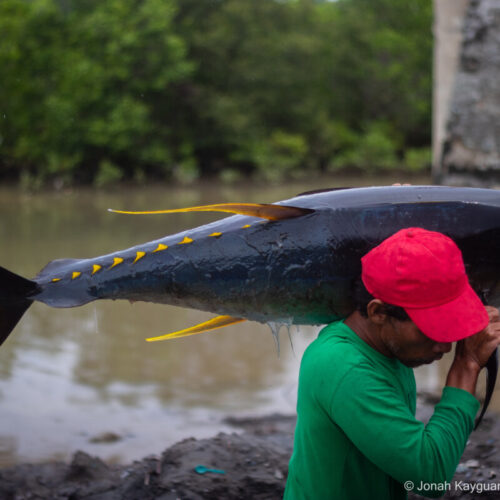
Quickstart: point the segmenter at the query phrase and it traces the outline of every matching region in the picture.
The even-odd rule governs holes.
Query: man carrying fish
[[[306,351],[301,364],[297,408],[298,415],[293,453],[290,463],[285,499],[406,499],[408,489],[429,496],[442,496],[444,489],[424,487],[451,481],[472,429],[479,404],[474,395],[479,373],[500,342],[500,319],[497,309],[484,306],[469,284],[460,250],[451,239],[440,233],[417,228],[408,228],[397,232],[362,257],[362,287],[357,299],[357,309],[344,320],[327,325]],[[412,368],[435,361],[451,350],[453,342],[457,342],[454,357],[440,401],[427,425],[415,419],[416,387]]]

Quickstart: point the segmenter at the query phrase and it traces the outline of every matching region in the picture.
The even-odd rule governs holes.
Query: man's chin
[[[402,361],[403,364],[411,368],[415,368],[426,364],[430,364],[439,359],[441,358],[439,357],[434,357],[430,358],[424,358],[409,360]]]

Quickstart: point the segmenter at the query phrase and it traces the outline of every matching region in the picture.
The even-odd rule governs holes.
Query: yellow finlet
[[[77,271],[76,271],[72,273],[72,279],[74,279],[78,278],[81,274],[81,272]]]
[[[215,232],[209,235],[211,237],[219,237],[223,234],[219,232]]]
[[[119,257],[115,257],[113,263],[108,269],[111,269],[118,265],[122,263],[124,259]]]
[[[53,283],[55,283],[61,281],[61,278],[54,278],[50,281]]]
[[[146,338],[147,342],[151,342],[182,337],[201,333],[245,321],[246,319],[229,316],[218,316],[210,320],[189,328],[157,337]]]
[[[279,220],[302,216],[313,212],[314,210],[303,208],[283,205],[267,204],[241,203],[224,203],[176,209],[152,211],[125,211],[110,209],[107,211],[123,214],[134,214],[138,215],[151,214],[162,214],[211,211],[216,212],[222,212],[263,218],[269,220]]]
[[[242,226],[242,229],[250,228],[252,226],[249,224]]]
[[[92,276],[93,275],[96,273],[101,269],[102,269],[102,266],[95,264],[93,266]]]
[[[151,253],[153,253],[165,250],[169,247],[168,246],[163,244],[158,244],[158,247]]]
[[[186,236],[182,241],[177,244],[186,244],[194,242],[192,241],[194,240]]]
[[[137,251],[139,252],[136,252],[136,256],[134,261],[133,262],[134,265],[135,263],[146,255],[146,252],[141,251]]]

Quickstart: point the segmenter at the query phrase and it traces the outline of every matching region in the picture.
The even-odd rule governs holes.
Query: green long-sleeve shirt
[[[422,483],[437,485],[420,493],[427,496],[442,496],[446,491],[439,491],[438,483],[450,482],[466,445],[479,404],[475,397],[466,391],[451,387],[445,387],[441,399],[427,425],[415,419],[416,389],[413,371],[394,358],[388,358],[372,348],[341,321],[325,327],[304,353],[300,370],[294,450],[290,463],[285,495],[285,500],[320,499],[358,500],[363,499],[407,499],[407,493],[403,484],[410,481],[417,487]]]

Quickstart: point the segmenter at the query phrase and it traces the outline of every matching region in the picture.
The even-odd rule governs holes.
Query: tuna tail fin
[[[487,373],[486,388],[486,393],[485,398],[481,412],[476,421],[475,425],[474,430],[476,430],[481,422],[483,417],[490,402],[495,386],[498,370],[498,350],[496,349],[491,355],[486,364]]]
[[[39,289],[38,284],[35,282],[24,278],[0,267],[0,346],[12,331],[24,313],[29,307],[33,301],[30,297],[34,295]]]

